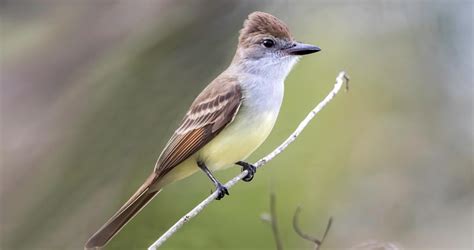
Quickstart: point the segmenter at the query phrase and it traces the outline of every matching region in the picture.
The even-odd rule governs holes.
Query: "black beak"
[[[292,46],[284,50],[291,55],[295,55],[299,56],[304,55],[315,53],[321,51],[321,50],[319,47],[312,45],[295,42]]]

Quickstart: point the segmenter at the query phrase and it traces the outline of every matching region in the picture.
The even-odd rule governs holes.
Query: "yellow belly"
[[[231,166],[238,161],[244,160],[260,146],[265,140],[267,138],[273,127],[276,119],[276,114],[265,113],[258,116],[246,119],[242,117],[238,117],[217,136],[199,151],[199,156],[211,170],[219,170]]]
[[[200,170],[196,164],[197,160],[202,160],[211,171],[215,171],[229,167],[233,165],[238,161],[244,160],[262,144],[268,136],[274,125],[276,118],[276,114],[269,113],[265,113],[257,116],[246,119],[238,119],[243,117],[238,117],[222,131],[212,140],[196,153],[171,170],[160,182],[160,186],[164,186],[170,183],[187,177]]]

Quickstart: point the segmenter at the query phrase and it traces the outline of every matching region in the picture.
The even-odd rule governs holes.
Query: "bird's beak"
[[[289,54],[298,56],[305,55],[315,53],[320,51],[322,50],[318,47],[313,45],[301,43],[299,42],[294,42],[292,46],[284,50]]]

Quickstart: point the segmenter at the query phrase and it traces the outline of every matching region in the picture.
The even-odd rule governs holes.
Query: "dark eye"
[[[276,43],[272,40],[270,39],[266,39],[262,41],[262,45],[267,48],[270,48],[274,46],[275,44]]]

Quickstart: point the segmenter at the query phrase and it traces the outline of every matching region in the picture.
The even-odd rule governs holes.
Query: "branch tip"
[[[299,206],[298,206],[295,211],[293,218],[293,227],[296,233],[302,238],[313,243],[314,243],[314,250],[318,250],[323,243],[331,227],[332,223],[332,217],[330,217],[323,236],[321,240],[320,240],[305,233],[300,229],[298,221],[299,215],[301,211],[301,207]]]

